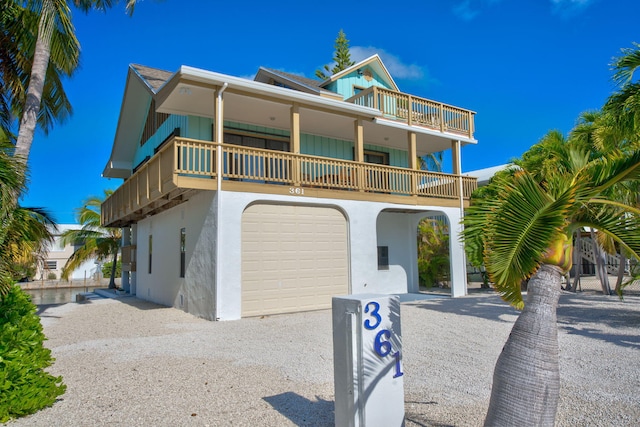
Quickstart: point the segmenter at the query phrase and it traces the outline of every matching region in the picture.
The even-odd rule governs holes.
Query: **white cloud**
[[[427,74],[421,66],[414,64],[404,64],[401,59],[394,55],[387,52],[383,49],[372,47],[354,46],[350,48],[351,59],[356,62],[363,60],[375,54],[379,55],[390,73],[395,78],[400,79],[415,80],[424,79]]]
[[[465,21],[471,21],[479,14],[479,10],[473,10],[471,6],[471,0],[466,0],[457,5],[452,9],[453,13],[459,18]]]
[[[550,0],[553,14],[556,14],[567,17],[568,16],[572,16],[584,10],[598,0]]]

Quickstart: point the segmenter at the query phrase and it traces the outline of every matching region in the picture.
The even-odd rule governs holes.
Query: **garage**
[[[345,216],[336,208],[295,205],[255,204],[248,207],[242,215],[242,317],[313,310],[331,308],[331,296],[349,294],[347,225]]]

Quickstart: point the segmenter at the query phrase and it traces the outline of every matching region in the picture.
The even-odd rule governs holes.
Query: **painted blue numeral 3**
[[[372,301],[367,303],[364,310],[365,313],[368,314],[375,319],[375,323],[372,324],[370,319],[366,319],[364,322],[364,327],[369,330],[373,330],[379,326],[382,320],[382,319],[379,313],[380,306],[378,302]],[[374,307],[371,310],[370,307]]]

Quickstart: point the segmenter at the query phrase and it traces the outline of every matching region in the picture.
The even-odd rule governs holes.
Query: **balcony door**
[[[280,159],[258,153],[247,154],[237,153],[230,153],[226,160],[225,169],[225,174],[228,174],[235,179],[239,179],[260,182],[283,182],[289,179],[289,167],[287,161]],[[280,138],[276,137],[248,134],[244,133],[224,132],[224,143],[246,147],[263,149],[267,150],[283,152],[289,152],[289,148],[290,144],[288,138],[284,137]]]

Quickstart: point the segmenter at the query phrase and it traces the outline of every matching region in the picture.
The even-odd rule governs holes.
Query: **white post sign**
[[[334,358],[335,416],[335,426],[364,427],[396,427],[404,426],[404,399],[400,312],[400,304],[398,296],[386,295],[363,294],[338,297],[332,299]]]

